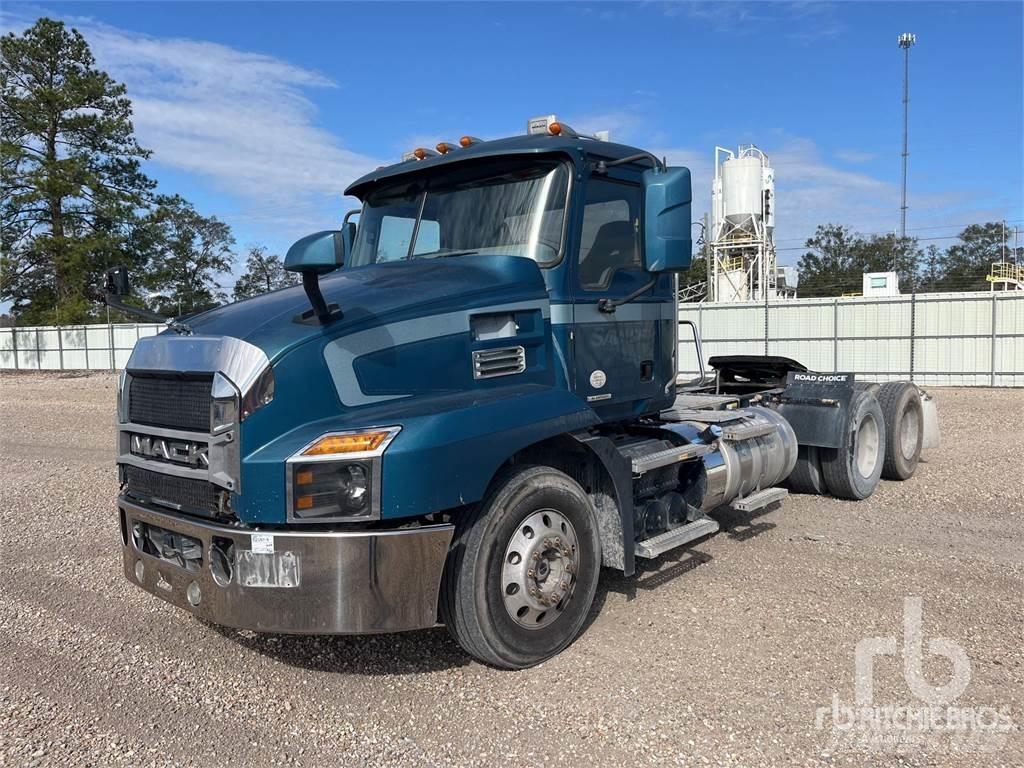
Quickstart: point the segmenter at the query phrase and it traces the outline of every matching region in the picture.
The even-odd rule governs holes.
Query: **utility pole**
[[[900,47],[904,52],[904,73],[903,96],[904,115],[903,130],[902,177],[901,216],[900,237],[905,238],[906,228],[907,190],[908,136],[909,96],[909,50],[916,42],[916,35],[912,33],[904,33],[899,36],[898,41]]]

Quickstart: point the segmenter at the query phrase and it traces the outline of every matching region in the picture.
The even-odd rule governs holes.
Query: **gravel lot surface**
[[[389,636],[304,638],[256,635],[209,627],[127,583],[121,572],[113,450],[114,376],[57,374],[0,375],[0,542],[5,575],[0,584],[0,765],[588,765],[1024,765],[1024,487],[1024,391],[937,389],[944,441],[909,483],[887,483],[861,504],[801,495],[758,517],[726,516],[725,531],[681,553],[670,553],[630,580],[605,571],[590,626],[566,653],[534,669],[517,673],[495,671],[467,659],[443,629]],[[854,702],[854,647],[865,637],[903,637],[903,601],[909,595],[923,599],[924,675],[935,686],[950,680],[952,664],[927,652],[929,639],[947,637],[967,651],[971,681],[954,706],[1004,708],[1018,730],[984,733],[972,746],[985,752],[955,752],[950,739],[937,734],[904,755],[852,750],[832,724],[832,701]],[[876,659],[874,703],[921,706],[903,676],[901,654]]]

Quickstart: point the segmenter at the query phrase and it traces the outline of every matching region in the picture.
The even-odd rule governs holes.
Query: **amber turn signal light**
[[[376,431],[353,434],[337,435],[326,435],[318,440],[301,453],[305,456],[319,456],[354,453],[377,450],[385,441],[391,433],[387,431]]]

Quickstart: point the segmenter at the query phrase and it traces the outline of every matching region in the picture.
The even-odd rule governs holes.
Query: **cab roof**
[[[608,161],[617,160],[646,152],[639,148],[584,136],[535,134],[515,136],[487,141],[479,141],[466,148],[458,147],[443,155],[429,155],[423,160],[410,159],[394,164],[380,167],[352,182],[345,190],[345,194],[362,198],[380,182],[471,159],[518,155],[562,153],[578,157],[591,157]]]

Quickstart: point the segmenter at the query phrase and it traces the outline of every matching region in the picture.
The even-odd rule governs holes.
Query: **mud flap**
[[[934,398],[922,390],[919,390],[921,394],[923,418],[922,450],[937,448],[940,446],[940,434],[936,404]]]
[[[778,411],[792,425],[799,444],[824,448],[838,448],[845,435],[849,409],[854,393],[854,373],[823,373],[792,371],[787,374],[787,385],[781,396]]]

